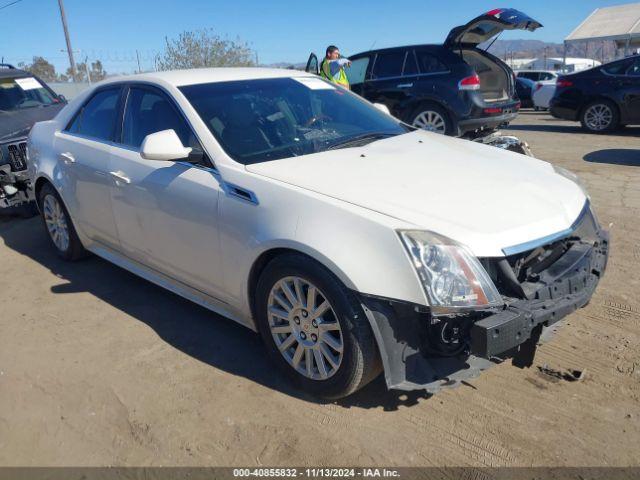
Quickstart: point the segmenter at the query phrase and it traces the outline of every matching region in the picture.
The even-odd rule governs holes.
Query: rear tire
[[[280,256],[271,261],[260,276],[256,290],[255,308],[258,328],[270,356],[275,363],[292,381],[299,388],[314,395],[328,399],[335,399],[347,396],[373,380],[381,371],[381,363],[372,330],[357,299],[332,273],[315,261],[303,255],[293,253]],[[324,313],[316,316],[324,308]]]
[[[53,246],[59,256],[68,261],[73,261],[86,256],[88,252],[83,247],[74,227],[70,216],[60,196],[50,184],[45,184],[40,191],[38,197],[38,202],[43,223]]]
[[[591,102],[585,106],[580,115],[580,121],[583,128],[592,133],[608,133],[618,128],[620,121],[619,113],[616,105],[608,100],[602,99]]]
[[[420,105],[409,115],[408,123],[412,126],[436,133],[447,135],[453,135],[453,126],[450,115],[445,108],[437,104],[428,102]]]

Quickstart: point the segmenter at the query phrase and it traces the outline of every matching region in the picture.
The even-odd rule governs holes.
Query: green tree
[[[24,67],[24,69],[37,76],[46,82],[51,82],[56,80],[57,78],[54,65],[50,63],[44,58],[40,56],[34,56],[31,64]]]
[[[87,82],[87,62],[76,63],[76,69],[75,76],[73,76],[70,67],[66,71],[66,75],[62,75],[59,77],[72,78],[77,82]],[[100,59],[90,64],[89,74],[91,82],[97,82],[102,80],[106,77],[107,73],[104,69]]]
[[[161,70],[168,70],[192,68],[243,66],[256,66],[255,53],[246,43],[239,40],[228,40],[217,35],[210,29],[194,31],[186,31],[180,34],[178,38],[170,40],[165,37],[165,51],[156,57],[156,69]]]

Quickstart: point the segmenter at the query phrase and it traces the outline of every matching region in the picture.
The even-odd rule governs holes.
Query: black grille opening
[[[27,166],[27,162],[26,161],[27,157],[26,152],[26,142],[19,142],[7,146],[7,150],[9,159],[9,163],[12,171],[16,172],[26,170]]]

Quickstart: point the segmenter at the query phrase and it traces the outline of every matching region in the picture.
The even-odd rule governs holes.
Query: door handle
[[[399,84],[398,83],[397,88],[409,88],[413,87],[413,83],[405,83],[403,84]]]
[[[76,161],[73,155],[69,152],[64,152],[59,155],[61,159],[66,165],[70,165],[75,163]]]
[[[116,182],[120,182],[126,184],[130,184],[132,180],[123,173],[119,171],[114,171],[116,172],[109,172],[111,176],[115,179]]]

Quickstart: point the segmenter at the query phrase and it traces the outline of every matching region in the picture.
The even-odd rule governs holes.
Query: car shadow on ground
[[[573,133],[590,134],[582,128],[579,123],[571,124],[567,124],[560,120],[550,118],[543,121],[546,123],[538,124],[531,124],[509,125],[503,130],[507,132],[522,131],[546,132],[551,133]],[[602,134],[605,135],[609,135],[627,137],[640,137],[640,127],[625,127],[608,134]],[[599,134],[591,134],[596,136]]]
[[[588,153],[583,158],[585,161],[593,163],[605,163],[615,165],[636,166],[640,166],[640,149],[604,149]]]
[[[51,293],[58,295],[87,292],[152,328],[162,340],[192,357],[213,367],[248,379],[287,395],[312,403],[328,403],[296,390],[268,359],[259,335],[244,327],[159,287],[95,256],[71,263],[60,259],[53,250],[39,218],[25,219],[4,217],[0,215],[0,237],[7,247],[41,264],[66,283],[52,286]],[[360,391],[334,403],[345,408],[382,408],[386,410],[396,410],[401,406],[410,406],[430,397],[426,392],[401,392],[387,391],[384,380],[381,376]]]

